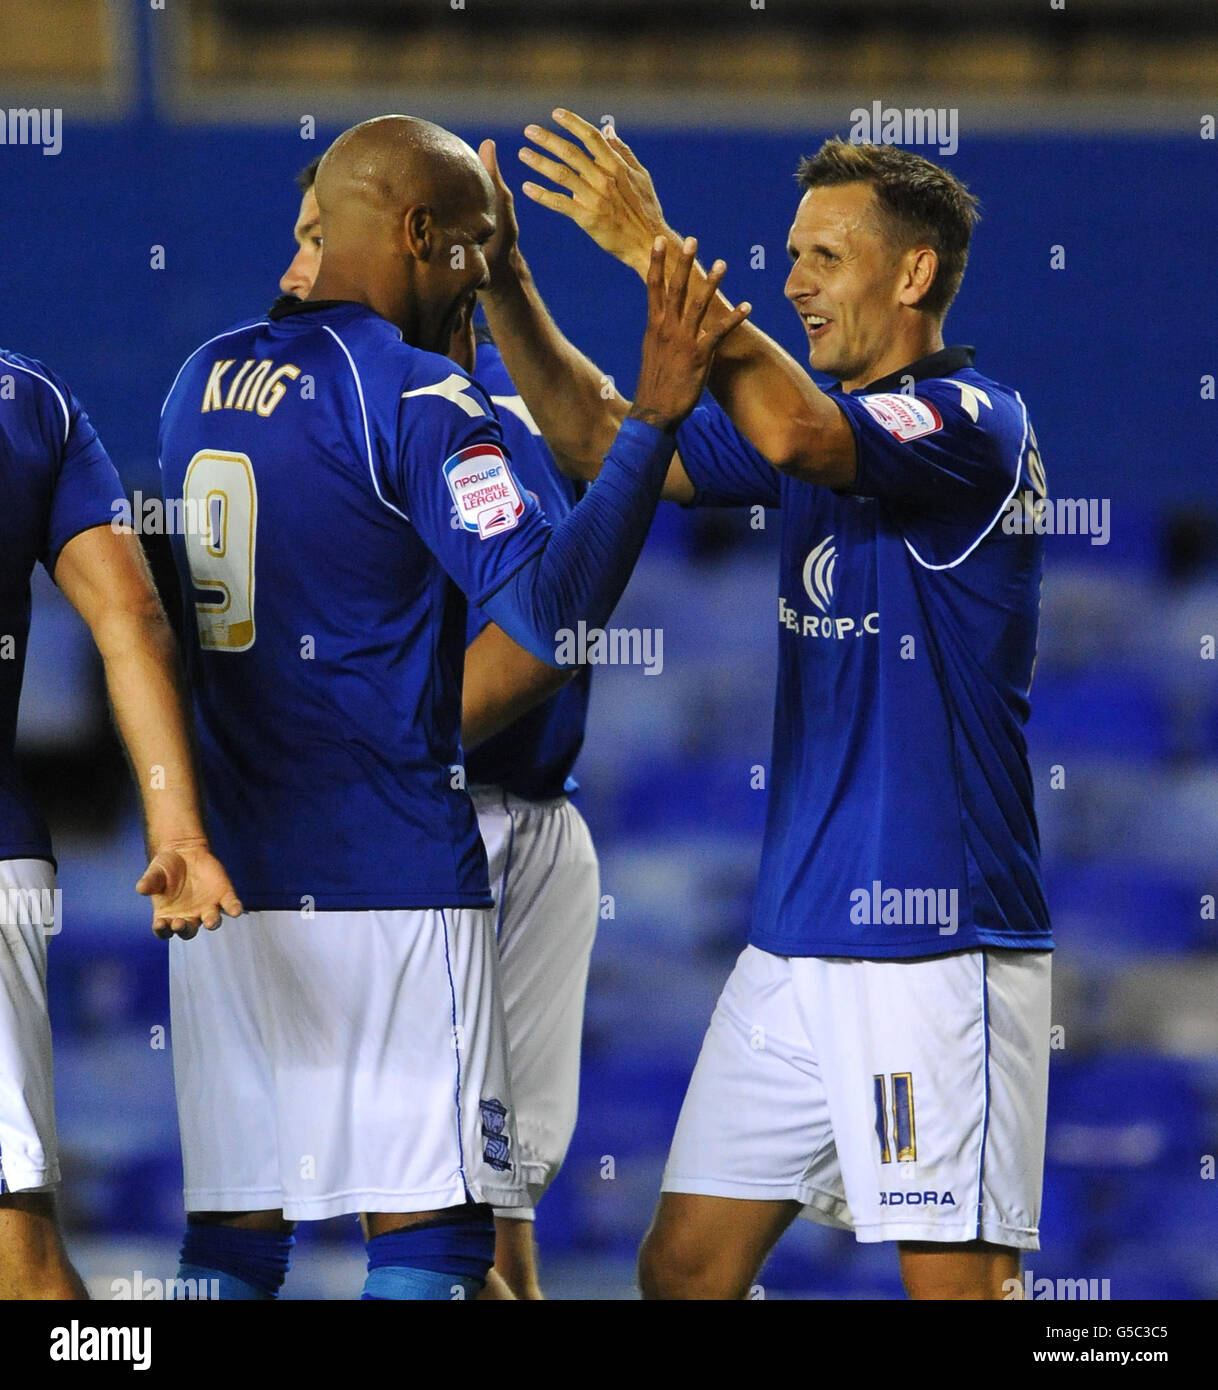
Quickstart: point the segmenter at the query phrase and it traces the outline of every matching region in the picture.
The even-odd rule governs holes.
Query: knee
[[[90,1296],[58,1241],[48,1243],[36,1242],[19,1249],[0,1252],[0,1299],[49,1301],[84,1300]]]
[[[901,1275],[907,1295],[911,1301],[988,1301],[1009,1299],[1013,1280],[1019,1277],[1019,1252],[978,1242],[964,1245],[903,1243],[900,1248]]]
[[[671,1227],[653,1226],[645,1238],[640,1250],[638,1270],[639,1284],[644,1300],[740,1300],[747,1296],[749,1287],[747,1279],[742,1285],[739,1273],[728,1260],[717,1257],[713,1249],[698,1240]]]
[[[67,1257],[57,1223],[53,1196],[48,1193],[24,1193],[0,1195],[0,1299],[47,1300],[80,1300],[89,1298],[87,1290]]]

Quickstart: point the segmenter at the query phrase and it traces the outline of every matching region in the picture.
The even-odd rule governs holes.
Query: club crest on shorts
[[[444,476],[455,506],[459,525],[484,539],[516,527],[524,510],[524,502],[504,454],[495,444],[487,442],[470,446],[451,456],[443,466]]]
[[[484,1141],[483,1158],[489,1166],[499,1171],[507,1171],[511,1169],[510,1141],[504,1130],[508,1111],[497,1098],[479,1100]]]

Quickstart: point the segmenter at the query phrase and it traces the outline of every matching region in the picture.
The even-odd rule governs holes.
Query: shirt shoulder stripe
[[[207,340],[191,353],[184,361],[178,371],[162,404],[160,414],[162,418],[168,402],[182,374],[193,359],[212,344],[230,336],[245,332],[256,325],[256,323],[247,324],[231,330],[218,334]]]
[[[1015,475],[1009,491],[994,516],[985,526],[964,552],[955,559],[942,564],[932,564],[923,559],[908,538],[903,537],[906,547],[917,562],[928,570],[939,571],[954,568],[967,559],[998,522],[1009,504],[1018,487],[1022,470],[1022,462],[1027,445],[1029,424],[1026,406],[1017,390],[1014,395],[1020,406],[1023,422],[1021,443],[1016,458]]]
[[[405,521],[409,522],[410,518],[386,499],[381,490],[375,471],[366,406],[360,375],[350,352],[340,336],[328,325],[321,325],[325,330],[338,344],[345,356],[352,372],[360,405],[369,473],[376,495],[385,507]]]
[[[43,374],[21,364],[4,359],[5,365],[16,368],[25,372],[46,384],[54,394],[63,412],[65,426],[63,444],[67,444],[70,431],[70,412],[64,396],[50,379]]]

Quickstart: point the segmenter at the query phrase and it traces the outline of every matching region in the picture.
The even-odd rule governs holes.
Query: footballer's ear
[[[437,245],[436,225],[432,210],[427,204],[409,206],[403,217],[402,230],[403,248],[416,260],[426,261],[430,259]]]
[[[937,254],[931,247],[923,245],[915,247],[906,252],[903,258],[904,281],[899,297],[901,304],[915,307],[923,300],[934,282],[939,266]]]

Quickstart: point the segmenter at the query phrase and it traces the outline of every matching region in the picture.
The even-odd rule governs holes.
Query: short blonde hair
[[[941,320],[958,291],[966,268],[972,230],[979,218],[978,201],[949,171],[914,153],[891,145],[857,144],[835,138],[826,141],[814,156],[802,158],[795,177],[804,189],[858,182],[868,183],[874,192],[883,224],[881,230],[902,250],[921,243],[932,247],[938,258],[937,274],[918,307]]]

